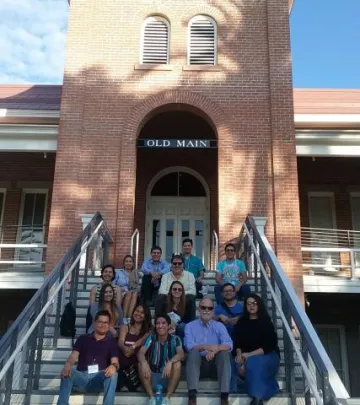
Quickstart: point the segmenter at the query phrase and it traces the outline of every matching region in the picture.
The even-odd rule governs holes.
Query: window
[[[199,180],[190,174],[183,172],[173,172],[164,176],[157,181],[153,188],[151,192],[151,196],[168,196],[189,197],[206,197],[206,192],[203,186]]]
[[[167,64],[169,59],[169,26],[168,21],[161,17],[155,16],[146,19],[144,23],[142,39],[141,60],[141,64]]]
[[[216,22],[209,17],[200,15],[193,17],[189,23],[188,50],[188,65],[216,65],[217,41],[217,29]]]

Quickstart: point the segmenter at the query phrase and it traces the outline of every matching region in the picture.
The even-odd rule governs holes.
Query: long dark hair
[[[181,286],[182,290],[182,295],[181,293],[180,301],[178,307],[177,312],[182,319],[185,313],[185,304],[186,306],[185,297],[185,292],[184,287],[182,283],[178,281],[173,281],[170,287],[169,292],[167,296],[167,312],[172,312],[173,310],[174,302],[173,298],[172,291],[173,286],[177,284],[177,285]]]
[[[116,291],[112,284],[108,283],[102,285],[99,295],[99,310],[103,310],[104,309],[105,299],[105,292],[106,288],[110,287],[112,289],[113,293],[113,298],[109,304],[110,304],[111,312],[113,315],[114,313],[116,317],[117,318],[113,319],[114,323],[115,323],[119,315],[116,304],[114,299],[116,295]]]
[[[261,298],[261,297],[254,293],[251,293],[244,301],[243,315],[242,318],[245,319],[249,319],[250,314],[249,313],[247,307],[247,302],[249,298],[253,299],[257,302],[257,306],[258,310],[257,315],[258,319],[265,322],[271,322],[270,316],[269,315]]]
[[[144,335],[150,331],[152,330],[152,320],[151,315],[150,308],[141,304],[138,304],[134,309],[130,322],[130,325],[134,325],[135,321],[133,315],[136,310],[140,307],[142,307],[144,312],[144,319],[142,323],[140,331],[140,335]]]

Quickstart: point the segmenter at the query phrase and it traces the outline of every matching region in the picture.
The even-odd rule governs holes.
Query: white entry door
[[[209,212],[206,197],[151,197],[148,202],[147,209],[145,246],[145,257],[149,256],[151,247],[157,245],[161,247],[163,252],[162,258],[169,262],[173,253],[180,253],[182,249],[182,241],[186,238],[191,238],[194,244],[193,253],[202,258],[205,266],[208,264],[210,250],[209,245]]]

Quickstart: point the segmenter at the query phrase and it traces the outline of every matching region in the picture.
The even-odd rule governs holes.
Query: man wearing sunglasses
[[[181,255],[174,255],[172,259],[171,271],[163,275],[161,280],[161,284],[159,290],[159,294],[155,304],[155,313],[158,314],[162,313],[164,305],[168,295],[171,284],[175,281],[181,282],[184,288],[186,304],[187,310],[191,317],[191,319],[195,319],[196,308],[195,303],[196,297],[195,278],[193,274],[188,271],[185,271],[183,267],[183,261]]]
[[[228,243],[225,247],[225,251],[226,259],[219,262],[217,266],[216,275],[216,284],[214,289],[215,297],[217,304],[221,304],[223,302],[223,298],[221,292],[222,286],[227,283],[231,283],[235,287],[235,291],[236,295],[239,300],[243,300],[248,297],[251,293],[250,286],[246,284],[247,278],[245,265],[243,261],[236,258],[236,246],[232,243]]]
[[[221,405],[229,405],[228,397],[230,388],[231,368],[231,353],[233,346],[232,340],[223,324],[212,319],[214,307],[213,301],[207,297],[200,300],[199,309],[199,319],[187,324],[185,328],[185,348],[189,352],[186,365],[186,375],[188,390],[188,405],[196,405],[197,392],[200,375],[200,369],[202,364],[207,375],[216,365],[218,379],[220,384],[221,401]]]

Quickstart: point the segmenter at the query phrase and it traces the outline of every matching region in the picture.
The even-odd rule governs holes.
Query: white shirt
[[[175,277],[172,271],[167,273],[162,276],[161,283],[159,290],[159,294],[167,295],[169,292],[171,284],[175,281],[181,282],[184,288],[186,295],[192,295],[196,296],[195,279],[194,275],[189,272],[184,270],[180,278],[179,279]]]

